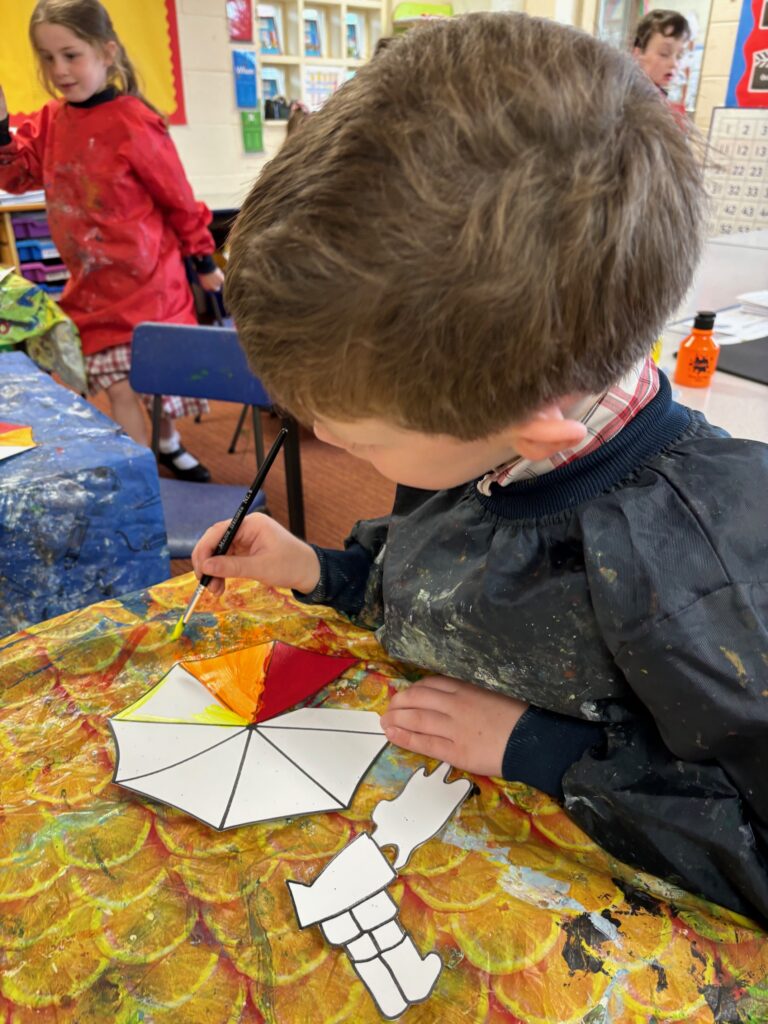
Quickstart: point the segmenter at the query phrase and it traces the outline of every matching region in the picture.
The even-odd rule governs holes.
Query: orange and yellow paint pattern
[[[388,747],[345,811],[216,832],[181,813],[110,785],[114,752],[105,718],[136,700],[178,660],[206,657],[276,639],[307,649],[361,659],[358,665],[318,695],[331,706],[382,711],[407,670],[387,660],[372,635],[325,611],[321,619],[283,593],[245,583],[229,587],[219,605],[202,603],[180,643],[168,645],[167,637],[193,586],[185,576],[125,602],[104,602],[0,642],[0,1022],[6,1024],[261,1024],[371,1024],[380,1018],[342,951],[326,946],[318,929],[298,930],[285,880],[310,881],[356,832],[370,828],[370,813],[379,799],[395,796],[422,759]],[[754,924],[614,862],[572,824],[556,803],[526,788],[478,778],[476,791],[440,835],[416,852],[392,889],[404,925],[421,951],[438,950],[445,965],[432,998],[403,1015],[404,1024],[592,1024],[710,1024],[727,1019],[755,1023],[768,1020],[768,939]]]
[[[0,461],[36,447],[32,434],[32,428],[28,426],[4,422],[0,422]]]

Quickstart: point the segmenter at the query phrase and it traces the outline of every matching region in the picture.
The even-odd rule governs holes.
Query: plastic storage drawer
[[[29,213],[27,214],[17,215],[12,218],[13,230],[17,239],[36,238],[44,238],[50,235],[46,213]]]
[[[33,262],[31,263],[22,264],[20,268],[22,276],[33,282],[44,282],[48,283],[65,280],[69,275],[66,266],[62,263],[45,264],[41,262]]]
[[[60,256],[58,249],[50,239],[46,238],[42,238],[37,241],[25,240],[27,241],[17,241],[16,247],[20,261],[37,261],[46,259],[57,258]]]

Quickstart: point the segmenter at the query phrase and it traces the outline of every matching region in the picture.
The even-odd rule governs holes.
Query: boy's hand
[[[302,593],[309,593],[316,587],[320,576],[320,565],[316,553],[309,545],[295,537],[269,517],[261,513],[255,513],[246,517],[238,530],[226,555],[214,557],[215,548],[229,525],[228,521],[222,521],[209,528],[197,544],[192,553],[193,568],[199,579],[204,573],[215,577],[207,589],[215,596],[222,594],[225,588],[225,579],[230,577],[253,578],[270,585],[294,589]]]
[[[1,85],[0,87],[0,120],[4,120],[8,115],[8,109],[6,99]]]
[[[209,273],[198,274],[198,280],[201,286],[205,291],[214,292],[220,291],[224,283],[224,274],[219,267]]]
[[[525,703],[469,683],[443,676],[428,676],[394,695],[387,711],[381,718],[381,723],[388,740],[405,749],[447,762],[457,768],[481,775],[500,777],[503,757],[510,733],[529,706]]]

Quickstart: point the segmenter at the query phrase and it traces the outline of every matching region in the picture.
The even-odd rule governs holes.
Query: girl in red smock
[[[23,123],[12,138],[8,130],[7,107],[0,89],[0,187],[15,193],[44,187],[51,235],[71,275],[59,303],[79,327],[92,391],[107,389],[113,417],[136,441],[148,443],[146,415],[128,381],[132,329],[143,320],[193,324],[197,322],[182,257],[192,256],[203,288],[217,291],[224,278],[211,259],[215,244],[208,229],[210,210],[194,198],[164,121],[139,95],[135,72],[103,6],[96,0],[39,0],[30,21],[30,35],[48,91],[60,95]],[[159,460],[183,479],[208,480],[209,472],[182,446],[172,418],[201,412],[200,401],[167,396],[164,400]]]

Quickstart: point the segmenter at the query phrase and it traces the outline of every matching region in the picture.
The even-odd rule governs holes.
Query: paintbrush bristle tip
[[[182,614],[174,628],[169,639],[173,641],[180,638],[183,632],[184,628],[184,618]]]

